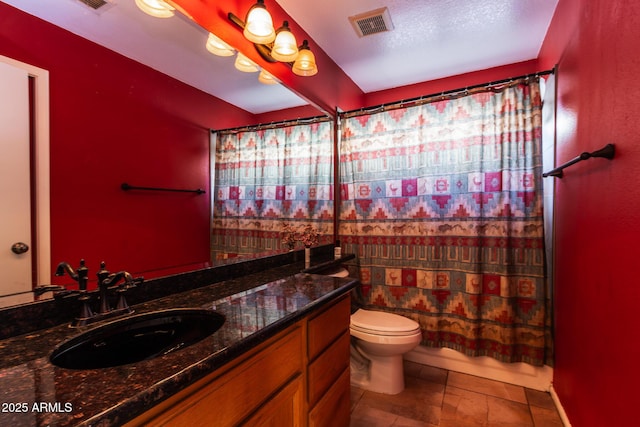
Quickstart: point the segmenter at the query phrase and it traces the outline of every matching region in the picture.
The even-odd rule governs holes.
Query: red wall
[[[638,252],[636,245],[640,239],[640,188],[637,184],[640,171],[640,151],[638,117],[640,113],[640,86],[638,82],[640,37],[640,2],[617,0],[561,0],[540,56],[541,63],[558,63],[557,162],[563,163],[584,151],[593,151],[613,142],[617,148],[614,160],[591,159],[568,168],[563,179],[556,179],[555,216],[555,322],[556,363],[554,373],[554,387],[573,427],[638,425],[637,402],[637,386],[640,382],[639,305],[640,289],[634,270]]]
[[[102,259],[112,271],[123,269],[149,277],[206,265],[209,259],[209,128],[227,128],[251,123],[252,117],[246,112],[113,52],[6,5],[0,2],[0,54],[50,70],[51,218],[52,266],[63,260],[76,265],[81,258],[86,259],[92,279]],[[124,192],[120,189],[121,182],[144,186],[206,189],[207,195],[172,193]]]
[[[51,103],[51,192],[52,266],[63,260],[75,264],[83,257],[92,271],[96,271],[100,261],[104,260],[111,271],[123,269],[150,277],[207,266],[209,261],[209,128],[217,129],[317,115],[316,110],[310,107],[286,110],[255,116],[95,44],[0,2],[0,54],[49,70]],[[351,90],[338,91],[341,105],[355,108],[448,90],[536,71],[535,61],[522,63],[371,94],[365,97]],[[208,194],[200,196],[178,193],[124,192],[119,188],[122,181],[135,185],[180,188],[204,188]],[[345,102],[345,95],[354,92],[353,96]]]
[[[501,80],[535,73],[541,71],[545,71],[548,69],[540,68],[537,59],[528,61],[496,67],[484,70],[452,76],[445,78],[423,82],[391,89],[368,93],[364,95],[364,106],[373,106],[396,102],[400,100],[407,100],[424,96],[432,95],[447,91],[456,90]],[[553,69],[553,65],[549,69]]]

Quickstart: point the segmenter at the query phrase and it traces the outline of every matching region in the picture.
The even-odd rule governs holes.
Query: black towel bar
[[[599,150],[594,151],[590,153],[588,152],[584,152],[578,156],[562,165],[548,172],[542,174],[542,177],[545,178],[551,176],[559,178],[563,178],[563,169],[568,167],[583,160],[586,160],[593,157],[598,157],[605,158],[610,160],[613,159],[615,152],[615,146],[612,144],[607,144],[606,146]]]
[[[173,189],[169,188],[149,187],[132,186],[127,183],[121,183],[121,189],[125,191],[134,190],[158,191],[177,192],[188,192],[192,193],[203,194],[207,192],[199,188],[194,190],[188,189]]]

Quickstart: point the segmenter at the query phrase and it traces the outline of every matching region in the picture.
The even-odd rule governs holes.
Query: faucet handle
[[[86,291],[87,287],[88,279],[88,267],[85,266],[85,260],[81,258],[79,267],[76,271],[78,278],[79,290],[82,291]]]
[[[98,285],[99,287],[103,285],[104,281],[109,277],[110,273],[109,271],[105,269],[106,265],[104,261],[103,260],[100,264],[100,269],[96,274],[98,278]]]

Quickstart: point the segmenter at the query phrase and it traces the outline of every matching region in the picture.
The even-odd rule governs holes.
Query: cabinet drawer
[[[350,411],[351,407],[350,400],[350,383],[349,370],[347,367],[338,379],[317,404],[309,413],[308,423],[309,427],[348,427],[350,422]]]
[[[310,365],[308,371],[309,396],[308,398],[310,407],[313,407],[316,403],[339,377],[345,369],[349,366],[350,356],[350,336],[347,330],[336,341],[313,362]]]
[[[345,331],[348,331],[350,320],[350,296],[347,294],[326,310],[310,319],[308,323],[308,356],[310,361],[316,358],[319,353],[323,350]]]

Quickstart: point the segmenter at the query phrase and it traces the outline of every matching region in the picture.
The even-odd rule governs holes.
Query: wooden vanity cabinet
[[[308,322],[308,367],[307,372],[309,412],[308,421],[308,426],[329,426],[333,427],[348,426],[350,418],[350,385],[349,376],[350,342],[349,326],[350,320],[350,299],[348,294],[317,314],[311,316]]]
[[[349,360],[349,327],[350,302],[349,295],[345,295],[305,318],[173,396],[126,424],[126,426],[230,426],[235,425],[284,427],[289,426],[348,426],[350,411]]]

